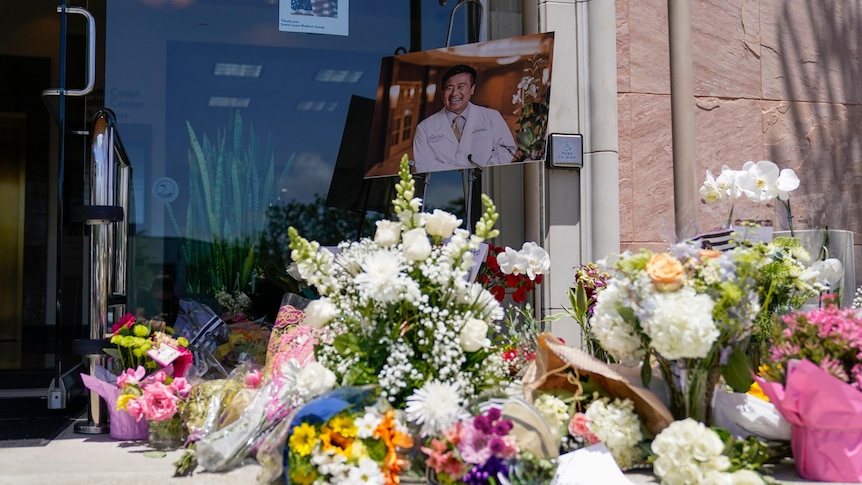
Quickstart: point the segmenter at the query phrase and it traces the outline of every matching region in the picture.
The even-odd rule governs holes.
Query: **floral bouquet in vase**
[[[423,411],[413,414],[414,424],[418,419],[438,421],[442,410],[457,407],[485,390],[498,386],[507,374],[500,353],[493,346],[489,336],[503,316],[502,308],[492,294],[469,278],[473,257],[472,253],[484,239],[497,236],[493,226],[498,217],[491,199],[483,195],[484,212],[475,226],[475,234],[459,228],[462,221],[444,211],[420,212],[421,199],[415,197],[414,184],[406,155],[401,162],[400,181],[396,186],[397,196],[393,203],[397,221],[378,221],[375,237],[339,244],[337,254],[301,237],[292,227],[289,231],[293,259],[302,277],[317,289],[321,297],[307,305],[305,323],[321,329],[314,353],[318,361],[333,371],[339,386],[379,385],[382,397],[396,409],[404,409],[410,399],[416,400]]]
[[[814,480],[836,482],[862,482],[862,317],[857,309],[838,307],[830,294],[826,295],[822,307],[809,311],[799,311],[781,317],[784,328],[775,330],[770,362],[766,363],[765,379],[756,378],[761,388],[782,415],[792,426],[791,446],[797,470],[801,476]]]
[[[739,247],[723,252],[702,249],[696,244],[684,242],[673,246],[665,254],[643,250],[637,254],[626,253],[606,269],[611,276],[605,288],[599,292],[590,323],[593,334],[614,359],[626,365],[641,363],[641,376],[646,386],[650,382],[653,361],[657,363],[670,389],[670,411],[678,420],[689,416],[710,425],[712,396],[721,376],[735,389],[744,392],[751,384],[745,350],[760,305],[756,290],[756,276],[763,259],[749,248]]]
[[[117,400],[117,409],[126,411],[137,421],[146,420],[149,428],[149,445],[156,449],[174,449],[183,445],[187,437],[185,426],[178,412],[179,401],[188,397],[191,387],[183,377],[172,377],[162,370],[147,376],[144,367],[140,366],[136,369],[128,369],[117,378],[117,385],[122,391]]]

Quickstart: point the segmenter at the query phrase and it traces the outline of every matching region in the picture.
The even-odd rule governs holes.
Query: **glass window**
[[[105,105],[116,113],[120,135],[133,166],[132,255],[129,304],[143,316],[175,316],[179,297],[211,298],[217,290],[259,292],[264,281],[277,281],[277,274],[261,280],[260,270],[283,272],[288,253],[286,230],[292,224],[305,236],[329,245],[373,230],[370,220],[384,215],[370,211],[362,222],[361,177],[352,185],[355,193],[330,193],[330,187],[341,174],[335,163],[364,163],[362,150],[348,143],[350,131],[362,127],[359,101],[375,99],[381,58],[410,48],[410,1],[358,0],[336,14],[348,16],[348,36],[284,32],[278,30],[279,4],[264,0],[215,0],[183,1],[138,0],[108,3],[105,60]],[[434,1],[422,1],[422,50],[444,46],[451,8]],[[454,207],[463,195],[460,173],[435,174],[426,197],[429,207]],[[462,8],[452,34],[452,44],[464,42],[466,20]],[[327,196],[341,199],[341,208],[327,207]],[[372,185],[373,191],[385,190],[385,183]]]

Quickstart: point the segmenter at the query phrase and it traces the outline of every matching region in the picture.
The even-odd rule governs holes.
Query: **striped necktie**
[[[452,125],[452,129],[455,135],[456,139],[460,142],[461,136],[462,135],[461,130],[460,120],[462,119],[462,115],[456,115],[456,116],[453,121]]]

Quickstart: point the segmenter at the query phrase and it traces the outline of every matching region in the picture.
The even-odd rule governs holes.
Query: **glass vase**
[[[186,442],[188,435],[186,426],[178,414],[171,419],[158,421],[152,420],[148,420],[148,440],[150,447],[159,450],[173,450],[182,447]]]
[[[670,412],[676,420],[691,418],[711,427],[713,418],[712,403],[716,387],[721,375],[721,369],[717,366],[681,368],[675,368],[673,363],[663,362],[661,367],[670,391]]]

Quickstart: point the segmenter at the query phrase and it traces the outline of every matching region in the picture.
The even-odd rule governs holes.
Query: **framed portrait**
[[[415,173],[468,169],[544,160],[545,156],[552,73],[554,33],[542,33],[386,57],[382,61],[364,178],[392,176],[398,173],[401,158],[407,153]]]

